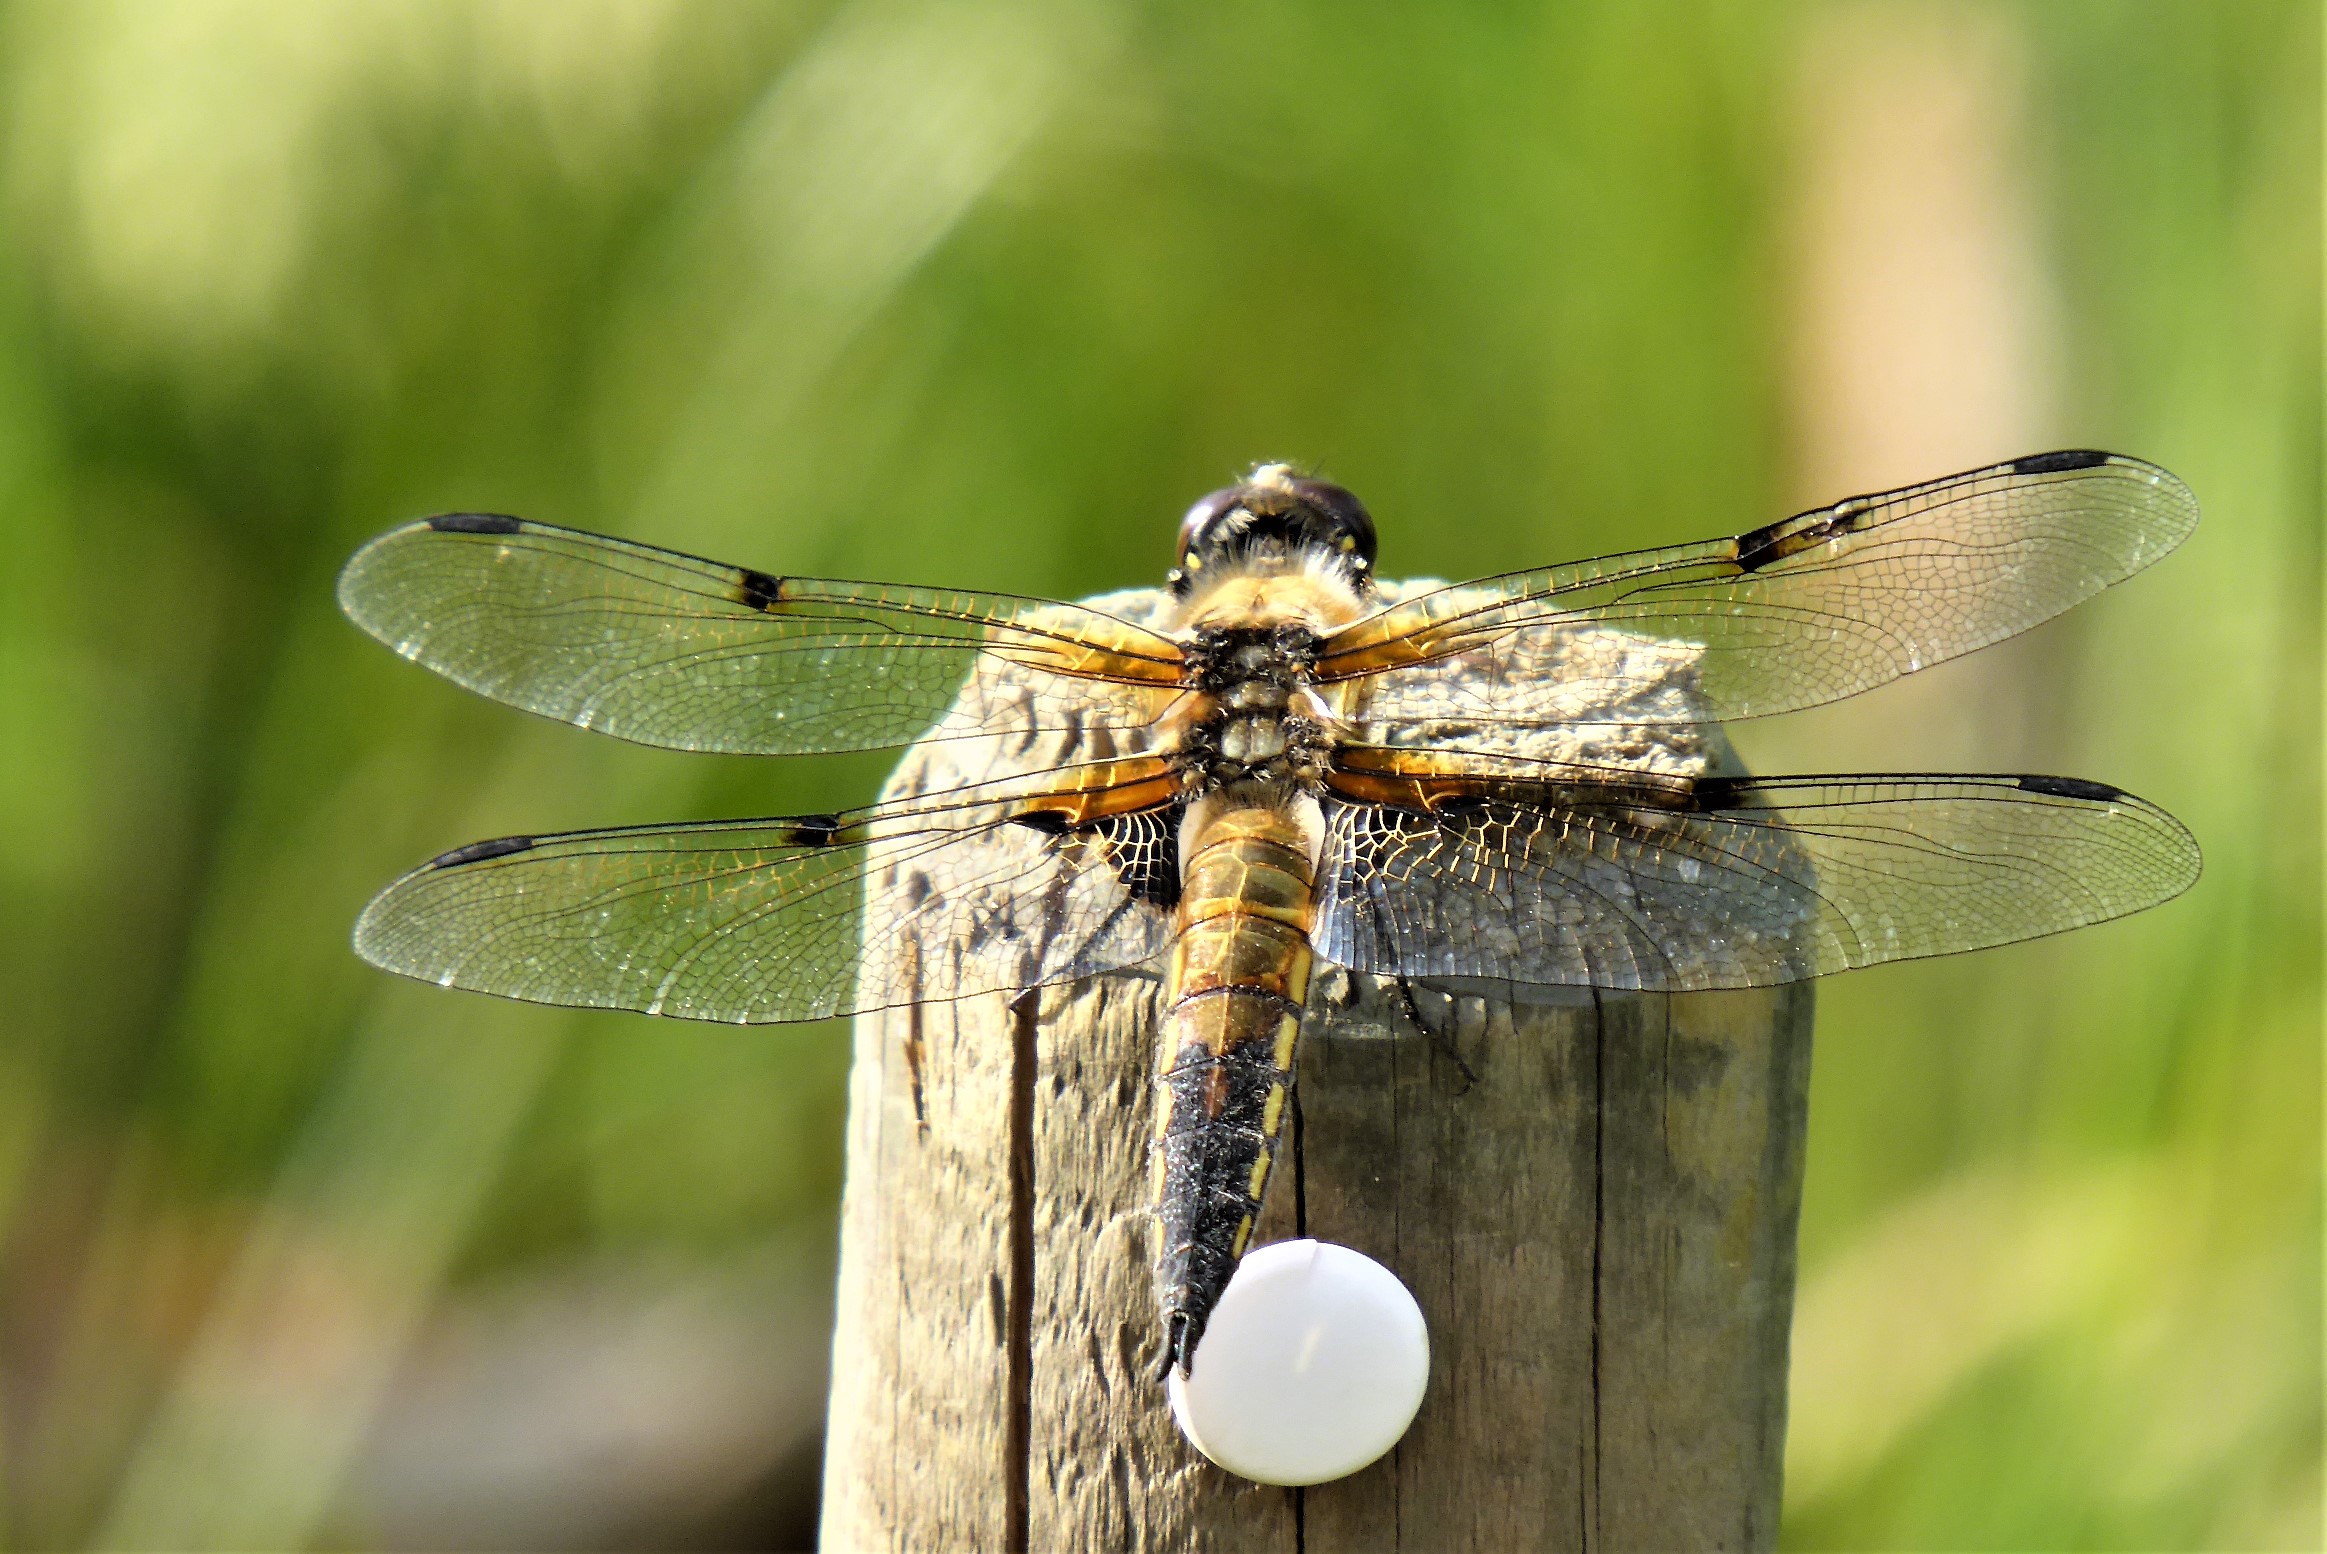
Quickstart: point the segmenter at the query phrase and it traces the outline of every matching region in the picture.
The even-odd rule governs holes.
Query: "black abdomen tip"
[[[1163,1364],[1158,1380],[1167,1380],[1175,1368],[1185,1378],[1190,1372],[1196,1347],[1203,1329],[1190,1312],[1175,1310],[1167,1317]]]

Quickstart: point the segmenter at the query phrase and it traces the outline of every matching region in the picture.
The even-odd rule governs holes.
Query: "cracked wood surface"
[[[1431,1383],[1416,1424],[1390,1456],[1347,1480],[1302,1491],[1252,1486],[1207,1464],[1177,1433],[1155,1378],[1161,1343],[1149,1278],[1148,1157],[1158,977],[1121,973],[1012,1000],[1001,995],[887,1011],[857,1020],[822,1534],[827,1550],[1561,1550],[1767,1549],[1775,1545],[1812,1006],[1809,986],[1676,996],[1578,994],[1554,1003],[1418,994],[1478,1079],[1405,1021],[1387,987],[1321,964],[1298,1061],[1296,1133],[1255,1242],[1306,1234],[1354,1246],[1385,1263],[1413,1289],[1431,1329]],[[888,791],[938,787],[1041,752],[935,741],[911,751]],[[975,680],[964,696],[1013,693]]]

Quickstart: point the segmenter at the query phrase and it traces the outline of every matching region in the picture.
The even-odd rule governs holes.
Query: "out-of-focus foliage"
[[[2121,783],[2176,810],[2207,846],[2206,879],[2148,918],[2052,942],[1840,979],[1822,994],[1786,1534],[1796,1548],[2317,1548],[2320,1532],[2320,32],[2309,4],[2184,3],[1138,8],[1084,0],[766,5],[619,0],[56,0],[0,12],[0,1529],[21,1546],[255,1547],[799,1541],[811,1520],[847,1032],[712,1030],[536,1010],[394,984],[353,961],[345,933],[367,893],[418,857],[488,833],[829,806],[870,791],[878,761],[786,767],[640,752],[484,705],[398,662],[336,617],[332,573],[370,532],[430,510],[501,509],[790,570],[1075,595],[1156,578],[1179,504],[1264,456],[1314,461],[1369,499],[1392,573],[1466,574],[1746,527],[1811,502],[2053,444],[2117,446],[2175,468],[2207,505],[2185,552],[2068,621],[1879,699],[1739,734],[1766,766],[2061,770]]]

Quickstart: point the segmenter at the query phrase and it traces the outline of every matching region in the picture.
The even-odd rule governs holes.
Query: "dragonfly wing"
[[[1619,555],[1432,591],[1349,625],[1322,644],[1319,679],[1353,682],[1345,696],[1367,737],[1393,740],[1398,724],[1455,723],[1480,732],[1608,723],[1647,725],[1720,721],[1782,712],[1837,700],[2020,633],[2146,567],[2181,543],[2198,521],[2195,497],[2167,471],[2133,458],[2089,451],[2042,454],[1800,514],[1750,533],[1700,544]]]
[[[1176,778],[1144,786],[1135,777],[1103,790],[1007,785],[820,816],[627,828],[485,842],[449,852],[394,882],[370,904],[356,927],[356,950],[372,964],[422,980],[546,1004],[626,1009],[698,1020],[756,1023],[814,1020],[861,1010],[1067,981],[1152,960],[1171,943],[1164,870],[1176,868],[1176,807]],[[868,932],[867,901],[883,914]]]
[[[802,578],[782,578],[635,543],[494,515],[453,515],[404,526],[375,539],[350,560],[338,583],[342,607],[360,626],[400,652],[472,690],[523,709],[650,746],[773,755],[900,747],[922,735],[947,714],[972,667],[983,659],[1026,670],[1044,685],[1045,726],[1136,729],[1149,725],[1179,692],[1181,651],[1168,639],[1087,607],[1005,596]],[[957,711],[946,734],[1024,733],[1022,724],[993,730],[961,726]]]
[[[1617,773],[1601,799],[1580,775],[1542,786],[1514,778],[1486,787],[1473,772],[1432,798],[1436,810],[1330,800],[1315,941],[1319,953],[1358,970],[1381,974],[1668,992],[1780,983],[1872,964],[2004,944],[2123,916],[2173,897],[2196,879],[2200,855],[2190,835],[2163,810],[2109,786],[2048,777],[1879,776],[1694,779],[1685,799]]]

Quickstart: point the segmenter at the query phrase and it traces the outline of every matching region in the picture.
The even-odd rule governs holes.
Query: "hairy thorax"
[[[1210,581],[1177,605],[1172,623],[1187,653],[1189,692],[1175,717],[1177,746],[1188,788],[1202,795],[1236,787],[1313,791],[1319,787],[1341,711],[1333,698],[1311,684],[1319,643],[1326,634],[1362,614],[1360,597],[1344,576],[1327,569],[1296,568],[1231,573]]]

